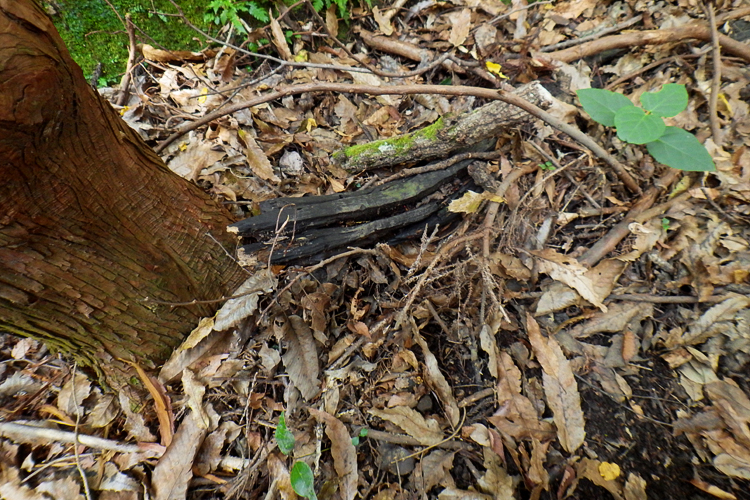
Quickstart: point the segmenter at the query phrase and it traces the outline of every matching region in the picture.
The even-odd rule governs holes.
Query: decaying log
[[[519,124],[532,118],[528,113],[514,106],[501,101],[494,101],[479,108],[458,116],[445,115],[434,124],[414,132],[396,137],[348,147],[333,155],[334,163],[350,172],[359,172],[379,168],[413,164],[417,162],[446,157],[501,133],[505,129]],[[536,81],[515,89],[513,93],[543,109],[550,107],[553,98],[545,88]]]
[[[446,210],[447,203],[464,192],[470,184],[464,172],[472,160],[462,160],[447,168],[424,173],[401,179],[376,187],[354,192],[298,198],[280,198],[260,203],[261,214],[232,224],[228,230],[244,237],[239,256],[241,262],[250,263],[252,254],[260,253],[260,260],[269,260],[273,264],[306,264],[327,257],[350,246],[359,246],[382,242],[396,243],[439,225],[443,226],[457,217]],[[445,193],[428,202],[422,201],[439,189]]]
[[[232,224],[228,227],[228,231],[244,236],[268,236],[288,219],[295,226],[295,230],[300,231],[351,221],[371,220],[391,213],[396,207],[417,201],[431,194],[460,170],[465,168],[469,161],[464,161],[445,169],[394,181],[377,187],[351,192],[338,193],[330,195],[272,199],[260,203],[261,214]]]
[[[247,264],[256,259],[276,264],[300,264],[314,262],[351,246],[360,246],[385,241],[392,243],[421,234],[425,229],[444,225],[457,216],[447,210],[447,203],[467,189],[469,184],[463,172],[473,160],[462,160],[448,167],[430,171],[364,190],[330,195],[268,200],[260,204],[261,214],[229,225],[228,231],[244,237],[239,259]],[[354,172],[397,165],[408,166],[469,151],[480,152],[493,147],[495,137],[505,129],[531,119],[531,115],[517,107],[500,101],[496,101],[459,116],[444,116],[434,124],[412,133],[389,139],[347,148],[334,155],[334,161],[347,170]],[[542,108],[548,108],[553,97],[535,81],[512,92]],[[422,201],[442,187],[446,192],[436,200]],[[443,187],[455,180],[451,190]]]

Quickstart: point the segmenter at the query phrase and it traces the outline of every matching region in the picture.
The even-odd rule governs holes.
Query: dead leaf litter
[[[320,251],[306,267],[272,261],[307,237],[291,213],[280,211],[269,232],[258,237],[262,250],[241,254],[249,279],[214,317],[203,321],[157,376],[144,367],[139,370],[141,392],[114,397],[37,341],[0,336],[0,497],[72,499],[85,495],[80,471],[101,498],[169,498],[294,498],[294,464],[301,461],[311,468],[318,498],[419,498],[750,498],[750,230],[750,149],[747,27],[750,15],[746,2],[714,2],[722,50],[719,107],[715,117],[709,111],[712,77],[711,30],[699,1],[459,2],[353,8],[344,44],[330,38],[341,25],[332,6],[321,25],[302,6],[250,34],[270,60],[245,52],[236,33],[221,35],[235,43],[182,57],[144,45],[129,102],[118,109],[125,120],[159,151],[169,169],[216,195],[240,220],[257,214],[279,197],[290,207],[309,197],[365,190],[406,169],[424,170],[435,157],[346,170],[340,150],[413,132],[488,104],[492,88],[508,93],[534,81],[551,93],[543,108],[558,121],[586,133],[624,164],[624,175],[550,123],[529,115],[492,135],[484,150],[492,151],[410,206],[390,206],[367,221],[416,210],[427,203],[454,208],[450,217],[401,238],[386,231],[365,247],[354,242],[336,251]],[[685,175],[654,162],[642,147],[624,143],[580,111],[576,89],[605,86],[634,99],[667,83],[686,84],[691,104],[669,122],[696,135],[714,158],[716,173]],[[281,452],[275,437],[281,411],[295,443],[288,457]],[[426,84],[471,90],[434,94],[417,90]],[[383,142],[378,151],[393,159],[392,143]],[[394,84],[412,89],[391,96]],[[353,218],[344,228],[366,222]],[[452,150],[439,159],[467,152]],[[305,84],[306,92],[287,91]]]

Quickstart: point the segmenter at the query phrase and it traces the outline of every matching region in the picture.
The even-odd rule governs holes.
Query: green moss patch
[[[102,73],[99,84],[108,84],[118,82],[126,67],[128,54],[128,37],[123,23],[104,0],[57,0],[49,3],[48,11],[54,11],[52,18],[74,60],[80,65],[87,79],[91,78],[98,64],[102,63]],[[179,18],[163,14],[176,14],[176,10],[169,0],[110,0],[122,19],[129,12],[135,25],[154,40],[136,31],[139,42],[175,50],[198,50],[202,48],[196,39],[200,37]],[[204,29],[203,18],[206,2],[202,0],[180,0],[179,4],[185,14],[192,23]]]

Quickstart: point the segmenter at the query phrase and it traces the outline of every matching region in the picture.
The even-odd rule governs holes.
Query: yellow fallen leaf
[[[209,88],[205,87],[201,89],[201,93],[199,97],[198,98],[198,102],[203,105],[206,101],[208,97],[208,89]]]
[[[309,52],[303,49],[299,51],[294,56],[294,61],[297,62],[307,62],[309,59]]]
[[[455,213],[475,213],[479,208],[483,200],[501,203],[505,201],[502,197],[490,192],[478,193],[468,190],[462,197],[451,202],[448,208],[449,211]]]
[[[605,462],[599,464],[599,473],[605,480],[610,481],[614,480],[620,476],[620,468],[617,464]]]
[[[487,61],[485,64],[488,71],[492,74],[504,79],[508,79],[508,77],[504,75],[501,71],[501,65],[490,61]]]

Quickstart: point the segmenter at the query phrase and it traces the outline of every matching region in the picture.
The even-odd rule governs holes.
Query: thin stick
[[[706,48],[695,54],[677,55],[660,59],[649,64],[637,70],[622,76],[609,84],[604,88],[607,90],[612,90],[620,84],[661,65],[680,59],[698,58],[710,51],[712,48]]]
[[[497,90],[468,86],[429,85],[393,85],[383,86],[321,82],[315,82],[306,84],[282,87],[275,91],[246,101],[229,105],[182,126],[154,149],[158,153],[162,152],[167,146],[186,133],[219,118],[232,113],[291,95],[313,92],[335,92],[359,94],[388,95],[433,94],[456,96],[472,96],[495,100],[503,100]]]
[[[648,30],[625,34],[611,36],[587,42],[579,46],[547,53],[547,57],[569,63],[579,59],[600,53],[607,50],[657,44],[673,43],[689,39],[695,39],[710,41],[712,37],[710,27],[705,23],[693,23],[675,28],[656,30]],[[727,36],[719,34],[719,40],[722,48],[728,53],[740,57],[750,63],[750,46],[742,42],[738,42]],[[745,8],[732,11],[716,18],[716,23],[750,14],[750,8]]]
[[[565,41],[543,47],[539,50],[542,52],[550,52],[581,44],[593,40],[600,38],[605,35],[619,31],[620,31],[633,25],[642,20],[643,15],[641,14],[618,24],[583,37]]]
[[[601,146],[588,136],[579,130],[565,123],[531,103],[511,93],[501,90],[497,90],[500,94],[500,100],[518,107],[532,115],[538,117],[551,126],[563,132],[591,150],[596,155],[610,165],[623,183],[630,191],[637,194],[641,194],[640,187],[620,162],[604,150]]]
[[[125,72],[121,81],[118,97],[116,103],[119,106],[123,106],[128,102],[129,94],[128,90],[132,79],[132,73],[134,69],[136,58],[138,53],[137,51],[134,26],[129,12],[125,17],[126,26],[129,40],[129,54]]]
[[[711,30],[711,39],[713,70],[713,74],[710,94],[709,99],[709,117],[713,140],[717,147],[721,147],[722,139],[717,112],[718,102],[718,96],[720,88],[722,70],[721,55],[718,30],[716,26],[715,5],[713,1],[709,0],[705,5],[709,18]]]

